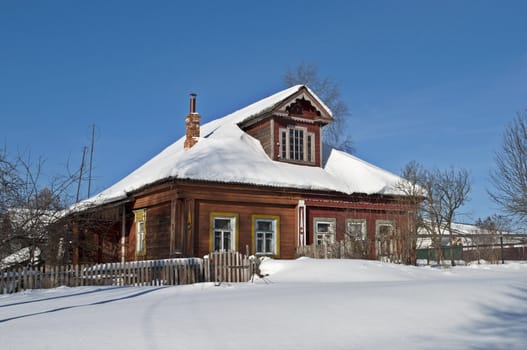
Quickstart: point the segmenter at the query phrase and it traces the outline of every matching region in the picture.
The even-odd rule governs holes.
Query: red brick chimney
[[[189,114],[185,117],[186,129],[186,138],[184,144],[184,149],[189,149],[194,146],[197,142],[200,135],[200,115],[196,111],[196,94],[191,92],[190,97],[190,110]]]

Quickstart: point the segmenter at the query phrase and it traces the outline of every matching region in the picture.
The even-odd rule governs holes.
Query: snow
[[[8,268],[18,264],[25,263],[30,261],[32,264],[38,262],[41,252],[40,247],[34,247],[33,249],[30,247],[25,247],[5,257],[0,260],[0,271]],[[31,253],[33,250],[33,255],[31,258]]]
[[[184,137],[169,146],[142,166],[120,181],[97,195],[81,203],[78,207],[102,204],[122,200],[130,193],[151,184],[170,179],[188,179],[219,182],[319,190],[327,190],[350,194],[355,192],[366,193],[401,194],[392,187],[402,179],[342,151],[333,150],[324,168],[289,164],[270,160],[259,141],[242,131],[238,124],[278,106],[301,89],[303,85],[298,85],[279,92],[228,115],[210,122],[201,126],[200,137],[197,144],[188,150],[184,150]],[[317,101],[324,106],[323,102],[311,91],[307,88]]]
[[[210,283],[169,287],[92,287],[37,290],[0,297],[0,347],[6,349],[89,349],[282,349],[527,349],[527,264],[477,265],[445,269],[405,266],[364,260],[316,260],[303,258],[296,260],[264,260],[261,271],[270,275],[254,283],[222,284],[217,287]]]
[[[324,169],[329,173],[340,178],[348,185],[347,193],[365,193],[369,194],[373,193],[386,194],[401,194],[393,187],[402,181],[400,177],[380,168],[354,156],[338,150],[332,150],[332,151]]]

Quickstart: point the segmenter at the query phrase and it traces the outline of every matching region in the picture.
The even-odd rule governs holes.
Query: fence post
[[[210,267],[210,255],[206,255],[203,260],[204,278],[204,282],[211,282]]]

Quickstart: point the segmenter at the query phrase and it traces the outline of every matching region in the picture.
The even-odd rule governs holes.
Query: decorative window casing
[[[135,255],[138,256],[146,256],[146,209],[134,210],[135,235],[136,244]]]
[[[314,218],[314,236],[316,245],[326,244],[330,244],[335,242],[336,230],[336,218]]]
[[[367,228],[365,219],[346,219],[346,239],[356,241],[365,241],[367,238]]]
[[[307,128],[301,127],[292,127],[282,128],[280,130],[280,156],[282,160],[315,163],[315,134],[307,131]]]
[[[252,231],[254,251],[256,255],[270,255],[275,256],[279,255],[280,229],[280,217],[271,215],[252,215]]]
[[[211,232],[210,247],[212,251],[233,251],[237,249],[238,243],[238,214],[230,213],[211,213],[210,222]]]
[[[395,247],[394,246],[395,243],[393,238],[395,231],[395,225],[393,221],[385,220],[376,220],[376,254],[378,258],[393,256]]]

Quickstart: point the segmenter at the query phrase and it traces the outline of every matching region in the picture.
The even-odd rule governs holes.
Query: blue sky
[[[459,221],[469,222],[497,211],[486,194],[495,151],[500,148],[502,131],[518,112],[527,108],[527,29],[525,25],[526,1],[233,1],[212,2],[186,1],[4,1],[0,5],[0,141],[10,154],[24,152],[44,157],[47,176],[63,172],[67,163],[73,168],[80,164],[83,146],[90,144],[91,124],[96,124],[93,189],[102,190],[123,177],[184,134],[184,117],[188,111],[188,93],[198,93],[197,107],[205,122],[224,115],[284,88],[283,73],[301,63],[315,64],[322,76],[330,77],[340,83],[343,98],[352,113],[349,128],[358,156],[397,174],[412,159],[429,168],[465,167],[470,171],[473,182],[471,200]]]

